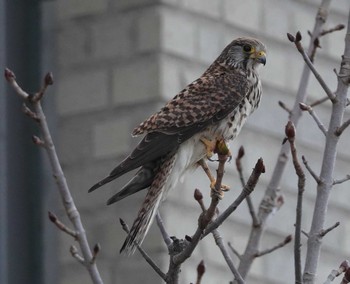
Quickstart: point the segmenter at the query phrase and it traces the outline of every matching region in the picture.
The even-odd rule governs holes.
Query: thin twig
[[[291,242],[292,238],[292,235],[288,235],[284,240],[271,248],[258,252],[253,256],[258,257],[260,257],[273,252],[278,249],[283,247],[287,244]]]
[[[203,237],[204,237],[220,226],[237,208],[240,204],[246,197],[247,196],[253,192],[261,174],[265,172],[265,166],[264,166],[262,158],[260,158],[257,162],[246,184],[242,190],[240,194],[230,206],[221,214],[220,214],[216,220],[209,224],[204,233]]]
[[[302,211],[303,193],[305,189],[305,175],[300,164],[298,160],[296,147],[295,146],[295,128],[293,123],[290,121],[286,124],[285,133],[288,139],[290,146],[292,158],[293,163],[295,171],[298,177],[298,194],[296,212],[295,236],[294,245],[294,256],[295,262],[294,260],[295,270],[295,283],[302,283],[301,250],[300,252],[301,242],[301,227]]]
[[[339,136],[343,133],[343,132],[350,124],[350,119],[349,119],[343,123],[335,132],[336,135]]]
[[[228,242],[228,246],[234,254],[235,254],[238,259],[241,259],[241,254],[234,248],[230,242]]]
[[[84,258],[80,255],[79,254],[77,249],[73,244],[70,248],[70,252],[73,257],[80,263],[85,266],[85,262]]]
[[[235,161],[236,161],[236,167],[239,174],[240,180],[243,188],[245,186],[245,182],[241,160],[243,157],[245,153],[244,148],[242,145],[239,149],[238,154]],[[252,201],[250,196],[249,194],[246,198],[247,203],[249,211],[250,214],[252,218],[253,226],[257,226],[259,225],[259,221]]]
[[[244,283],[244,281],[237,269],[234,265],[232,259],[228,253],[223,241],[223,240],[218,230],[217,229],[212,231],[212,234],[214,238],[216,244],[219,248],[226,262],[234,276],[237,283]],[[203,201],[203,197],[201,193],[198,189],[196,189],[195,194],[195,198],[196,200],[199,204],[203,212],[207,212],[206,211]]]
[[[330,227],[326,229],[321,231],[319,235],[321,236],[319,237],[323,237],[334,229],[338,227],[340,224],[340,222],[336,222],[335,224]]]
[[[212,233],[215,240],[215,242],[219,248],[226,262],[234,276],[237,283],[243,284],[245,283],[242,277],[233,263],[232,259],[228,253],[226,248],[224,244],[221,236],[218,230],[213,230]]]
[[[285,103],[281,101],[278,102],[278,103],[281,108],[284,109],[290,116],[292,114],[292,110],[291,109],[287,107]]]
[[[335,180],[333,181],[333,185],[335,185],[340,184],[349,180],[350,180],[350,174],[346,175],[343,179]]]
[[[323,103],[329,100],[329,98],[330,97],[326,96],[322,98],[313,102],[314,103],[308,104],[311,106],[309,107],[314,107]]]
[[[160,215],[159,211],[157,211],[156,218],[157,224],[159,228],[164,241],[168,248],[172,243],[172,241],[166,230],[162,219]]]
[[[345,27],[345,25],[341,24],[336,25],[335,27],[325,30],[322,31],[320,35],[321,36],[323,36],[330,33],[337,31],[343,30]]]
[[[305,62],[308,66],[323,89],[326,93],[329,98],[333,103],[337,100],[335,95],[329,88],[322,77],[318,72],[305,51],[301,43],[301,39],[302,39],[300,32],[297,32],[296,36],[294,37],[289,34],[291,36],[288,36],[290,40],[295,43],[295,45],[297,49],[302,56]],[[294,41],[293,41],[290,39],[294,39]]]
[[[308,171],[314,179],[318,185],[319,184],[321,183],[321,180],[317,174],[312,170],[307,161],[305,157],[306,156],[302,156],[302,159],[303,163]]]
[[[311,106],[309,106],[303,103],[300,103],[300,109],[304,111],[308,111],[308,112],[312,117],[316,123],[319,128],[326,137],[327,134],[327,130],[321,121],[316,113]]]
[[[52,222],[62,231],[73,237],[76,241],[77,235],[76,231],[69,228],[59,220],[57,216],[53,213],[49,211],[48,214],[48,216],[51,222]]]
[[[136,246],[139,251],[143,257],[146,261],[146,262],[150,264],[150,265],[157,274],[165,281],[166,281],[166,274],[162,272],[160,268],[158,266],[149,256],[142,248],[137,242],[136,245]],[[123,230],[128,234],[130,233],[129,228],[128,226],[123,219],[120,218],[119,220]]]

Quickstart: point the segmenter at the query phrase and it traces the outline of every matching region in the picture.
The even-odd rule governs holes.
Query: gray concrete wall
[[[58,68],[56,102],[59,119],[58,148],[67,178],[88,233],[90,243],[99,242],[103,248],[98,258],[98,265],[105,283],[162,283],[137,252],[132,258],[123,258],[118,252],[125,236],[117,221],[121,217],[131,225],[145,193],[138,194],[110,207],[105,206],[105,201],[127,181],[130,175],[123,177],[95,193],[87,194],[87,189],[116,165],[138,141],[130,136],[131,130],[190,82],[197,78],[232,39],[241,36],[256,36],[268,46],[267,66],[262,69],[264,96],[260,108],[251,118],[231,147],[232,152],[236,153],[240,145],[244,144],[246,151],[244,165],[247,176],[259,157],[263,157],[267,170],[253,195],[254,205],[258,205],[271,175],[284,134],[287,115],[278,105],[279,99],[292,106],[304,61],[286,38],[286,33],[301,30],[307,43],[307,30],[312,30],[319,0],[292,1],[272,0],[256,1],[220,0],[129,0],[71,1],[57,1],[57,58]],[[182,238],[185,234],[192,235],[201,210],[192,197],[194,188],[200,188],[208,200],[208,182],[201,171],[197,171],[168,196],[160,211],[170,234]],[[332,225],[340,219],[341,226],[325,238],[319,271],[319,281],[324,280],[327,274],[350,254],[350,225],[348,221],[350,192],[346,183],[335,188],[330,203],[326,225]],[[260,247],[267,248],[280,241],[294,230],[297,180],[292,167],[288,165],[283,181],[284,205],[270,221]],[[192,257],[182,268],[181,283],[195,282],[197,264],[203,258],[208,268],[202,283],[228,283],[232,277],[211,237],[207,237],[199,246]],[[255,261],[248,283],[293,283],[293,249],[291,245]],[[310,117],[306,115],[302,118],[297,134],[299,153],[305,155],[316,172],[320,169],[324,138]],[[322,39],[316,65],[333,90],[337,84],[332,68],[338,67],[343,49],[344,32],[339,32]],[[245,204],[220,228],[224,241],[230,241],[240,253],[244,250],[251,221]],[[87,272],[69,255],[70,237],[60,234],[60,258],[62,277],[60,283],[89,283]],[[157,227],[153,226],[143,246],[165,269],[168,265],[166,249],[161,240]],[[234,163],[227,166],[225,182],[233,187],[220,204],[221,211],[235,198],[241,188]],[[336,179],[349,173],[350,154],[347,147],[349,132],[341,140],[336,168]],[[308,231],[312,214],[316,185],[308,175],[302,228]],[[327,27],[340,23],[345,23],[350,4],[348,0],[336,0],[333,4]],[[312,77],[308,91],[312,101],[325,95]],[[322,120],[327,124],[331,105],[327,103],[317,109]],[[303,237],[303,250],[307,244]]]

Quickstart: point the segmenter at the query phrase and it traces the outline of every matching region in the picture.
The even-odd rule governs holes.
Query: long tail
[[[160,167],[149,189],[141,208],[123,245],[120,252],[126,255],[132,255],[137,247],[137,245],[141,245],[154,219],[154,217],[157,211],[163,195],[164,191],[164,186],[173,167],[175,159],[175,154],[169,154],[164,162]]]

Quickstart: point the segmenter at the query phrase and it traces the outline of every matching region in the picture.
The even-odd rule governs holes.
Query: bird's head
[[[266,48],[264,44],[258,40],[253,38],[242,37],[234,40],[226,47],[218,58],[219,62],[230,66],[236,68],[242,68],[248,70],[256,70],[260,64],[266,65]]]

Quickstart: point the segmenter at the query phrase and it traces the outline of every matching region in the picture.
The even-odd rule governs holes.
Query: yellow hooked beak
[[[264,65],[266,64],[266,55],[265,51],[256,51],[251,54],[250,58],[254,59],[258,62]]]

